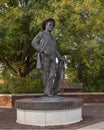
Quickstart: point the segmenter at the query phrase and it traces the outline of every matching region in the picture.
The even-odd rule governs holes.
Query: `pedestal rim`
[[[52,98],[48,97],[50,98],[46,97],[48,98],[44,97],[39,98],[41,97],[37,98],[32,98],[22,99],[16,100],[15,106],[17,109],[30,110],[60,110],[71,109],[78,108],[82,107],[83,103],[83,99],[77,98],[71,98],[61,97],[60,99],[60,97],[53,99],[53,100],[52,102]],[[50,101],[45,100],[41,101],[40,99],[44,99],[45,98],[49,100]],[[35,102],[33,101],[36,100]]]

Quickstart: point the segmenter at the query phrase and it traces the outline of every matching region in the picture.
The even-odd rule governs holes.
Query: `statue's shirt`
[[[32,42],[32,46],[39,52],[41,52],[45,54],[53,56],[51,55],[54,55],[55,57],[56,51],[56,40],[53,36],[53,35],[48,32],[44,31],[45,32],[39,32],[35,37]]]

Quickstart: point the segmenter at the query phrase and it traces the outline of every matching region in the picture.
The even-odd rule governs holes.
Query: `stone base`
[[[16,101],[17,115],[17,121],[15,122],[28,125],[42,126],[46,126],[63,125],[70,124],[78,122],[82,120],[82,99],[70,98],[66,98],[58,96],[59,97],[44,97],[33,99],[26,99],[18,100]]]

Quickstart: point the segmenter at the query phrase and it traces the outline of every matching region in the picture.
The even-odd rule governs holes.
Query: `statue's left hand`
[[[65,62],[65,58],[63,57],[62,56],[59,60],[63,62]]]

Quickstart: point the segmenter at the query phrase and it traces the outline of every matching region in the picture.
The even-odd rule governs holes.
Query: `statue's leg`
[[[44,95],[46,93],[45,90],[47,83],[49,75],[49,58],[48,57],[44,55],[42,58],[43,66],[43,79],[44,91]]]
[[[57,63],[56,71],[56,75],[54,81],[53,91],[53,95],[57,95],[58,93],[58,89],[60,80],[62,73],[63,69],[63,65],[64,65],[62,61],[59,61],[58,65]]]
[[[55,64],[56,66],[55,61],[50,61],[49,64],[49,77],[48,77],[45,89],[44,94],[48,96],[51,96],[51,89],[53,85],[53,81],[55,76],[56,71],[55,73]]]
[[[54,80],[53,93],[53,95],[58,95],[58,90],[60,78],[59,72],[58,74],[57,72]]]
[[[56,70],[56,75],[54,81],[53,91],[53,95],[58,95],[58,89],[61,75],[61,72],[60,61],[57,65]]]

